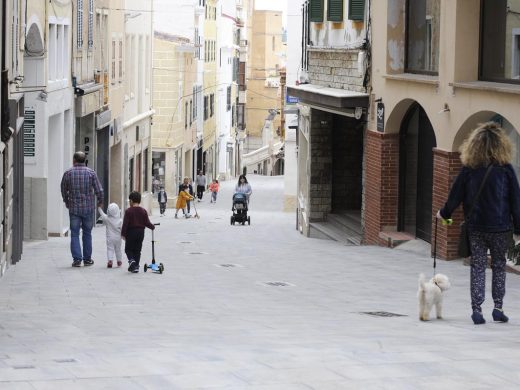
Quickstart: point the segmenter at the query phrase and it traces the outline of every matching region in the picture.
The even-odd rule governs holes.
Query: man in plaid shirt
[[[86,154],[80,151],[74,154],[73,159],[73,167],[67,170],[62,177],[61,186],[61,191],[63,200],[69,211],[71,238],[71,251],[73,259],[72,267],[80,267],[83,260],[84,266],[91,266],[95,262],[91,259],[92,249],[92,237],[91,232],[93,227],[94,217],[94,211],[96,207],[94,196],[96,196],[98,201],[96,206],[103,207],[103,191],[95,171],[85,166]],[[79,236],[80,228],[82,229],[82,234],[83,252],[80,243]]]

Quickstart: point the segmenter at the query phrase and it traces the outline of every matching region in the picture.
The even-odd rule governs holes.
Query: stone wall
[[[312,109],[311,113],[310,148],[310,157],[311,161],[310,168],[310,172],[309,221],[323,221],[331,210],[332,174],[332,141],[331,143],[333,120],[333,114],[318,110]]]
[[[308,75],[311,83],[328,87],[349,90],[359,92],[365,92],[363,85],[363,79],[364,75],[358,71],[358,56],[359,52],[355,50],[313,50],[309,52],[309,60]]]

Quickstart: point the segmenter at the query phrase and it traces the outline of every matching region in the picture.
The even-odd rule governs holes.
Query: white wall
[[[295,85],[299,72],[301,60],[301,50],[302,28],[302,16],[301,7],[304,0],[286,0],[288,4],[287,27],[288,32],[287,47],[287,63],[286,67],[287,75],[287,85]]]

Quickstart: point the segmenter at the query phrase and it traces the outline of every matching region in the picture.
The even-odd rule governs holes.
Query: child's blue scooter
[[[147,272],[148,268],[149,269],[154,273],[158,273],[162,274],[164,270],[164,266],[162,263],[156,264],[155,257],[154,246],[155,242],[154,237],[154,230],[152,230],[152,263],[150,264],[144,264],[143,267],[144,272]],[[159,223],[155,223],[154,226],[158,226],[161,224]]]

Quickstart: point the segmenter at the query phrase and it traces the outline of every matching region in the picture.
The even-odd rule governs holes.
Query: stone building
[[[369,22],[364,1],[328,1],[312,0],[304,4],[303,16],[302,43],[303,52],[298,86],[288,86],[286,94],[299,99],[298,160],[297,209],[298,227],[303,234],[313,237],[330,238],[352,244],[359,244],[362,236],[363,176],[364,141],[369,81],[368,57],[369,51]]]

